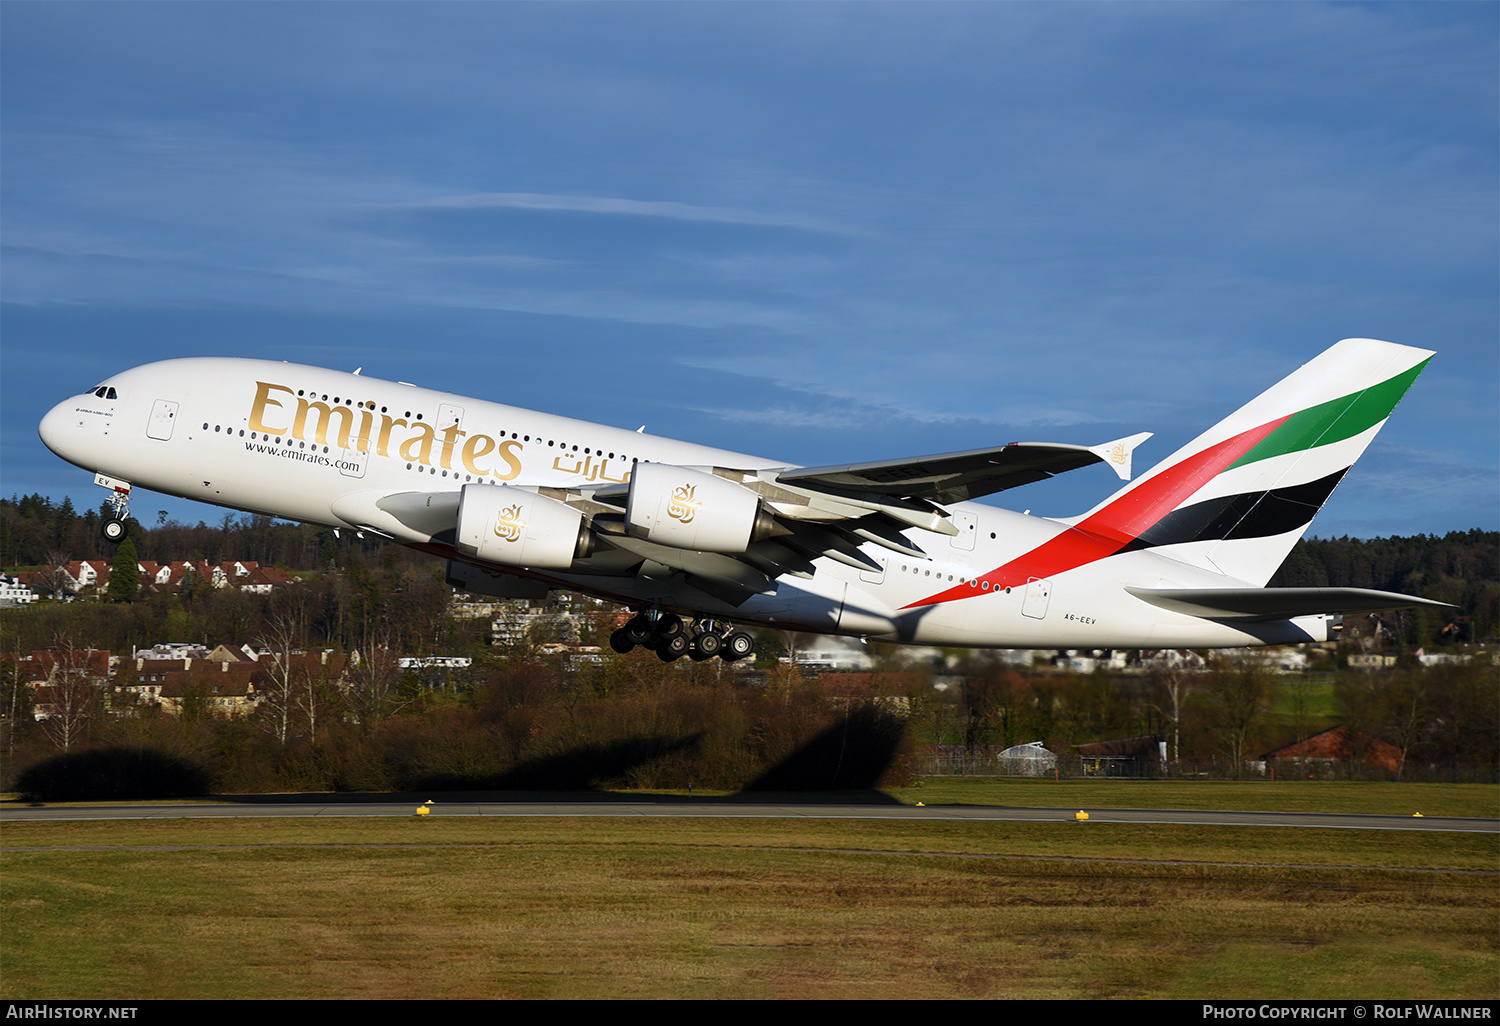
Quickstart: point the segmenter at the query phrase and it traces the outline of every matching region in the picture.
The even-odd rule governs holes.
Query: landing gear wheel
[[[696,635],[692,645],[692,653],[695,659],[700,655],[704,659],[712,658],[720,653],[724,640],[718,635],[708,631]]]
[[[639,615],[627,622],[621,630],[629,639],[633,645],[645,645],[652,634],[652,624],[648,617]]]
[[[610,647],[618,654],[627,654],[635,648],[637,643],[632,638],[627,627],[616,630],[612,633],[610,639]]]
[[[106,519],[101,526],[101,534],[105,541],[115,544],[121,543],[127,535],[127,528],[124,520],[114,519]]]
[[[684,634],[679,633],[669,638],[661,639],[656,650],[659,658],[664,662],[672,662],[688,652],[689,644],[688,640]]]
[[[723,660],[732,662],[749,656],[754,651],[754,639],[747,633],[740,631],[729,635],[724,641],[720,655]]]
[[[684,630],[681,618],[675,614],[667,613],[658,618],[653,625],[653,631],[657,637],[666,638],[682,635]]]

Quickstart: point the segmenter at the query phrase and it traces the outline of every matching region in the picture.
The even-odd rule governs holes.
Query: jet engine
[[[587,555],[592,546],[592,538],[581,512],[555,500],[516,487],[468,484],[463,487],[459,506],[455,547],[465,554],[490,562],[519,566],[558,569],[568,568],[574,560]]]
[[[628,533],[658,544],[705,552],[744,553],[750,543],[789,532],[762,508],[759,495],[739,484],[704,472],[666,464],[640,463],[632,469],[625,520]]]

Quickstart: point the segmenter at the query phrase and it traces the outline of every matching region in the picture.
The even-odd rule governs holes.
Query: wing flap
[[[1109,462],[1119,475],[1128,478],[1131,452],[1151,434],[1143,433],[1093,447],[1063,443],[1013,442],[1005,446],[912,458],[788,470],[778,474],[778,481],[785,486],[842,493],[917,498],[943,503],[967,500],[1024,485],[1098,462]]]
[[[758,569],[728,555],[670,547],[628,536],[609,536],[609,543],[636,556],[717,584],[745,594],[774,592],[776,586],[774,581]]]

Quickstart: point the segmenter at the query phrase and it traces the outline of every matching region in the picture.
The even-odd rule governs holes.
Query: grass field
[[[1500,998],[1500,839],[1497,835],[1267,828],[924,821],[442,818],[418,819],[301,819],[7,823],[0,835],[0,995],[6,998],[337,997],[875,997]]]
[[[1196,809],[1385,815],[1410,815],[1500,818],[1500,789],[1493,785],[1372,782],[1295,781],[1279,782],[1256,781],[1090,780],[1032,780],[989,778],[927,777],[914,787],[890,790],[889,794],[905,803],[1053,807]]]

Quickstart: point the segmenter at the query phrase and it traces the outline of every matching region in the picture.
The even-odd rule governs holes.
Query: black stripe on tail
[[[1319,480],[1279,489],[1218,497],[1174,510],[1125,547],[1125,551],[1198,541],[1243,539],[1279,535],[1309,524],[1348,470],[1344,468]]]

